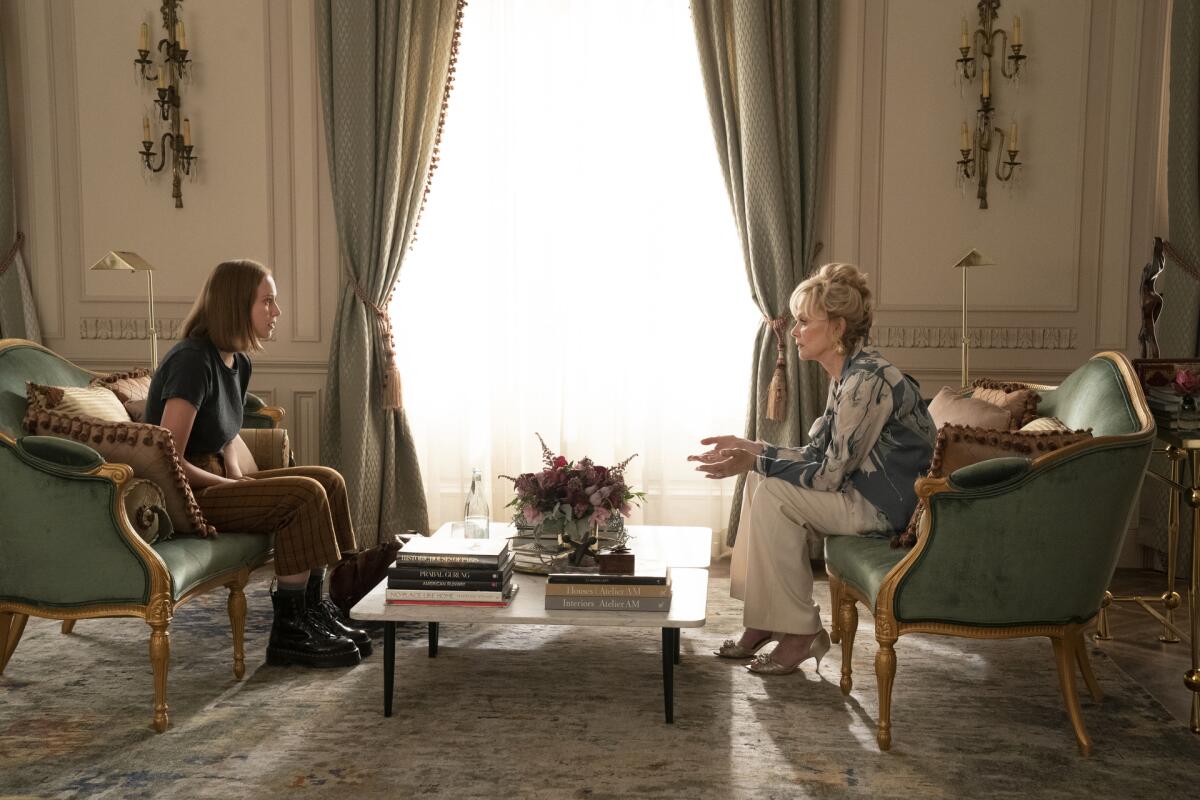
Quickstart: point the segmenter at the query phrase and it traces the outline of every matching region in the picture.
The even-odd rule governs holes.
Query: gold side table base
[[[1189,728],[1194,733],[1200,733],[1200,481],[1196,480],[1200,466],[1200,436],[1186,438],[1172,432],[1159,430],[1159,438],[1167,443],[1161,451],[1167,458],[1170,466],[1170,479],[1148,470],[1148,474],[1169,484],[1167,575],[1167,589],[1159,596],[1114,596],[1110,591],[1105,593],[1098,615],[1095,641],[1112,640],[1107,611],[1113,602],[1133,602],[1163,625],[1158,641],[1167,644],[1180,643],[1182,633],[1175,621],[1175,610],[1182,604],[1182,597],[1175,589],[1180,526],[1179,501],[1186,491],[1186,500],[1192,510],[1192,558],[1188,590],[1190,633],[1191,667],[1184,675],[1184,686],[1193,692]],[[1191,486],[1181,484],[1183,460],[1189,459]],[[1155,609],[1154,604],[1161,605],[1162,611]]]

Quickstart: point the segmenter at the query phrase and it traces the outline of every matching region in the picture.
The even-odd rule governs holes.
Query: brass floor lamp
[[[151,343],[151,370],[156,369],[158,361],[157,334],[154,306],[153,273],[154,268],[136,253],[128,251],[111,251],[90,267],[90,270],[109,270],[133,272],[145,272],[148,280],[148,292],[149,336]]]
[[[962,270],[962,312],[961,335],[961,385],[966,388],[969,378],[969,349],[968,316],[968,272],[972,267],[993,266],[995,262],[977,250],[973,248],[955,263],[954,268]]]

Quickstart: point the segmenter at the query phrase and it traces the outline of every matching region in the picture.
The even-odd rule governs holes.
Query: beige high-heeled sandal
[[[748,670],[757,674],[768,675],[786,675],[795,672],[803,662],[811,658],[815,658],[818,673],[821,660],[831,648],[831,642],[827,632],[823,628],[812,640],[808,653],[794,664],[789,665],[783,664],[773,659],[773,652],[757,655],[756,660],[746,666]]]
[[[760,640],[748,648],[741,645],[738,641],[730,639],[725,640],[718,650],[712,653],[719,657],[733,659],[747,659],[752,658],[768,643],[776,640],[775,633],[768,633]]]

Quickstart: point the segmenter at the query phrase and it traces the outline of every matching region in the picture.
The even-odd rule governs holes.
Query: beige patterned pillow
[[[129,414],[113,392],[101,387],[63,387],[61,400],[56,407],[61,413],[95,417],[105,421],[122,422],[130,420]]]
[[[1051,416],[1052,417],[1037,417],[1020,428],[1020,432],[1024,433],[1041,432],[1067,433],[1071,431],[1069,427],[1059,419]]]
[[[935,425],[939,429],[947,424],[964,425],[995,430],[1009,430],[1012,426],[1013,415],[1006,409],[982,400],[963,396],[961,392],[944,386],[931,401],[928,408]]]
[[[170,431],[158,426],[127,421],[115,422],[82,415],[71,415],[40,405],[35,396],[34,385],[30,385],[30,401],[24,420],[25,427],[31,434],[55,436],[80,442],[96,450],[109,462],[127,464],[132,468],[135,476],[154,482],[163,492],[166,508],[174,531],[209,536],[216,535],[215,529],[206,522],[184,473]]]
[[[96,386],[102,386],[110,390],[125,404],[131,401],[144,400],[148,395],[153,373],[146,369],[137,369],[132,371],[109,374],[92,380],[91,385]]]
[[[1040,397],[1037,391],[1022,384],[997,382],[989,379],[978,379],[973,383],[974,391],[972,397],[1009,410],[1012,415],[1012,427],[1019,428],[1037,417],[1037,407]]]

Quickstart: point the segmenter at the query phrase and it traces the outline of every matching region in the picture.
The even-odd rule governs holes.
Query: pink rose
[[[1176,372],[1174,382],[1174,386],[1176,393],[1186,396],[1195,394],[1200,391],[1200,371],[1195,372],[1191,372],[1185,369],[1181,369]]]

